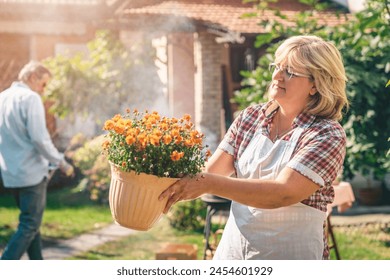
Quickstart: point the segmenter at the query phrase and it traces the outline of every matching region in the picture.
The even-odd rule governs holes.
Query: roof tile
[[[243,4],[241,0],[200,0],[196,1],[192,0],[168,0],[164,1],[152,0],[145,0],[141,1],[130,1],[124,9],[122,13],[122,18],[131,17],[132,15],[181,16],[201,22],[210,22],[225,27],[231,31],[245,33],[261,33],[266,31],[259,23],[262,19],[275,20],[279,21],[287,25],[293,25],[292,21],[282,20],[271,11],[266,12],[260,16],[243,18],[243,14],[259,12],[252,4]],[[307,7],[294,1],[284,0],[278,6],[288,18],[293,19],[299,10],[303,10]],[[342,23],[345,19],[337,17],[335,11],[327,11],[325,12],[316,12],[316,17],[321,24],[334,25]]]

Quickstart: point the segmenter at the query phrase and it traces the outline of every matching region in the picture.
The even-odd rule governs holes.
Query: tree
[[[335,42],[343,56],[348,79],[347,92],[352,106],[345,116],[343,124],[348,138],[347,155],[345,163],[345,168],[347,175],[351,176],[358,171],[364,175],[374,172],[375,177],[380,179],[390,171],[388,160],[385,156],[389,146],[388,140],[390,129],[390,88],[385,88],[390,72],[390,17],[388,1],[380,0],[373,0],[367,2],[367,8],[359,13],[344,26],[335,27],[333,32],[329,34],[329,39]]]
[[[161,84],[158,79],[153,59],[155,55],[151,47],[146,44],[140,46],[135,45],[130,49],[123,45],[114,33],[102,30],[96,33],[96,38],[87,44],[88,54],[79,53],[73,56],[59,55],[46,59],[45,63],[53,74],[53,78],[47,88],[45,97],[53,102],[51,110],[56,116],[73,118],[77,115],[91,116],[99,123],[113,115],[124,111],[124,107],[143,107],[152,100],[156,100],[161,91]]]

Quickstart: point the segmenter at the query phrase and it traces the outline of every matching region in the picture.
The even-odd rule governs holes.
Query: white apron
[[[214,259],[226,260],[231,259],[257,259],[268,260],[282,259],[286,260],[293,259],[322,259],[324,246],[323,241],[323,225],[326,218],[326,213],[301,203],[275,209],[261,209],[247,206],[233,201],[231,206],[230,215],[221,240],[215,253]],[[253,138],[239,160],[236,167],[237,177],[255,179],[275,179],[281,170],[289,161],[303,129],[299,127],[294,130],[290,141],[278,140],[274,143],[261,133],[257,133]]]

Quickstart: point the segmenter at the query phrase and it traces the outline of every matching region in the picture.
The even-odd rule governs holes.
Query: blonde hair
[[[318,93],[309,96],[309,101],[304,111],[322,118],[327,118],[335,120],[342,120],[342,111],[344,107],[348,108],[348,100],[345,92],[347,79],[341,55],[337,48],[330,42],[324,41],[321,37],[306,35],[294,36],[284,41],[278,48],[275,53],[275,63],[288,66],[294,69],[305,69],[310,75],[315,84]]]
[[[31,61],[25,65],[20,71],[18,77],[19,81],[26,83],[29,81],[30,77],[34,74],[40,79],[46,74],[51,75],[50,71],[41,63],[36,61]]]

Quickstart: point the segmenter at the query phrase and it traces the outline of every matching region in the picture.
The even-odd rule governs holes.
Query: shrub
[[[79,185],[86,191],[89,192],[91,200],[96,201],[102,204],[108,202],[108,194],[110,183],[110,168],[106,158],[101,152],[101,146],[104,140],[105,140],[103,136],[99,136],[89,141],[85,141],[80,147],[69,153],[75,166],[79,169],[84,176]],[[77,137],[81,138],[78,134]]]
[[[171,226],[179,230],[186,231],[196,231],[198,232],[203,231],[205,223],[206,211],[206,205],[200,199],[196,199],[196,200],[180,202],[174,205],[170,211],[167,216]]]

